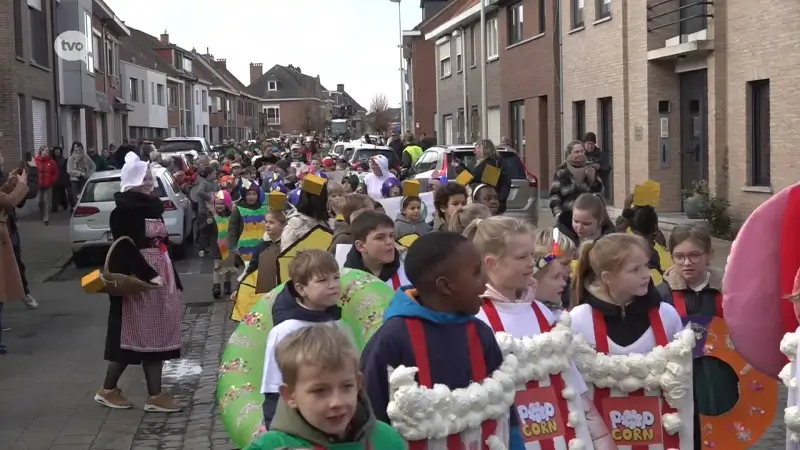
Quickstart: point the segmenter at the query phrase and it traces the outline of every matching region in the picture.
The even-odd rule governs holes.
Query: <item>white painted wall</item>
[[[129,112],[128,127],[160,128],[167,129],[168,125],[167,113],[168,109],[167,88],[167,79],[166,74],[123,61],[121,61],[121,83],[124,100],[132,106],[133,110]],[[145,88],[144,97],[140,91],[138,101],[131,101],[130,78],[135,78],[139,80],[144,80]],[[162,95],[159,100],[158,91],[158,85],[162,86]],[[155,90],[155,98],[152,91]]]

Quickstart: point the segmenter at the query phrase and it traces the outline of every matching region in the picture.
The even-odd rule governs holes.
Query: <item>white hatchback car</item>
[[[94,172],[82,190],[70,222],[70,239],[74,262],[77,267],[85,267],[91,264],[93,251],[105,251],[113,240],[110,230],[109,221],[110,215],[115,207],[114,195],[120,191],[120,170]],[[153,193],[161,199],[165,207],[163,217],[169,233],[170,242],[176,245],[172,248],[175,258],[184,257],[192,238],[193,213],[190,200],[180,190],[171,174],[163,166],[153,164],[152,168],[156,183]]]

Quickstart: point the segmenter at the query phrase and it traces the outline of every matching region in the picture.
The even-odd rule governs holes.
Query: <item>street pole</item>
[[[486,4],[486,0],[480,0],[480,23],[481,31],[480,35],[481,41],[480,63],[481,85],[481,139],[488,139],[488,132],[487,77],[487,45],[486,22],[486,13],[485,8]]]
[[[403,0],[391,0],[392,2],[396,2],[398,5],[398,16],[399,38],[399,64],[401,95],[401,113],[400,122],[401,128],[400,133],[402,137],[406,131],[406,103],[405,98],[406,94],[405,83],[405,74],[403,68],[404,57],[403,46],[402,12],[401,1]]]

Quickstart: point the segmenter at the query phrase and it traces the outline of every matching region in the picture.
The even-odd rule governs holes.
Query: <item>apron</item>
[[[681,449],[679,433],[669,434],[662,428],[662,414],[678,412],[660,396],[648,396],[643,389],[631,393],[626,396],[612,396],[610,388],[600,388],[595,386],[593,401],[603,417],[612,437],[620,449],[641,450],[649,450],[651,445],[657,445],[666,449]],[[608,333],[605,318],[600,311],[592,308],[592,314],[596,348],[598,353],[609,355]],[[666,346],[669,342],[663,322],[659,312],[659,306],[649,310],[649,318],[657,346]],[[644,421],[652,426],[644,429],[636,428],[625,428],[626,416],[629,410],[642,411],[641,415]]]
[[[258,209],[251,209],[240,206],[238,208],[243,225],[241,234],[237,242],[237,249],[241,254],[242,260],[246,262],[250,261],[258,249],[262,241],[265,230],[265,215],[269,207],[263,206]]]
[[[220,261],[228,261],[230,254],[230,250],[228,247],[228,235],[229,217],[223,217],[215,214],[214,218],[216,225],[218,234],[217,237],[217,243],[220,255]]]
[[[546,450],[567,449],[570,441],[576,438],[576,430],[572,427],[567,427],[565,418],[569,411],[568,401],[561,394],[567,386],[561,373],[549,376],[549,383],[542,383],[537,380],[528,381],[524,389],[517,392],[515,403],[520,419],[520,426],[527,449]],[[490,300],[486,300],[482,308],[494,332],[505,332],[504,326],[495,306]],[[552,327],[536,303],[530,303],[534,311],[541,333],[552,331]],[[533,404],[545,405],[541,408],[532,408]]]
[[[423,322],[416,318],[406,318],[405,320],[411,342],[414,357],[418,370],[417,376],[419,381],[419,385],[432,389],[433,383],[431,375],[427,344]],[[484,421],[481,425],[480,434],[472,433],[469,429],[457,434],[448,435],[446,439],[446,449],[459,449],[478,450],[488,448],[485,441],[495,434],[499,425],[497,419]],[[467,324],[468,343],[473,381],[480,382],[488,376],[485,358],[475,322],[470,320]],[[418,441],[409,441],[409,450],[429,450],[433,440],[420,440]]]
[[[164,279],[163,286],[141,293],[123,296],[122,311],[121,348],[145,353],[169,351],[181,348],[181,312],[180,294],[177,290],[174,269],[164,240],[168,235],[166,226],[161,219],[145,219],[145,236],[151,240],[153,247],[139,249],[146,262]]]

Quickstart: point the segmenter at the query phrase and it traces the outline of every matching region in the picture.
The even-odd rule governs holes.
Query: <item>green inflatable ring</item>
[[[229,339],[221,360],[217,393],[217,398],[224,424],[234,443],[243,450],[256,436],[266,431],[263,422],[261,385],[267,336],[272,326],[271,307],[278,293],[284,288],[280,285],[262,297],[243,319]],[[368,340],[383,322],[383,313],[395,294],[392,288],[373,275],[358,270],[345,268],[341,270],[342,299],[342,320],[352,331],[357,349],[361,351]]]

